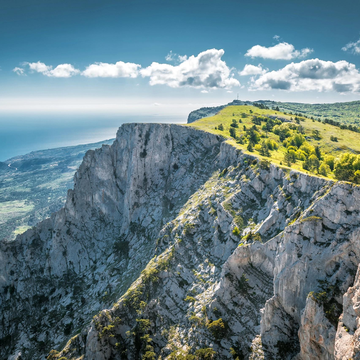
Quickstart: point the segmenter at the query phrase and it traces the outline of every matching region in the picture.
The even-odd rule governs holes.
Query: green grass
[[[262,109],[249,105],[242,105],[240,106],[228,106],[214,116],[201,119],[187,125],[197,129],[220,135],[226,138],[227,142],[246,153],[254,155],[258,157],[267,159],[276,164],[283,167],[287,167],[284,161],[284,156],[287,151],[286,147],[282,146],[278,136],[271,132],[267,133],[268,138],[277,141],[280,145],[278,149],[271,152],[271,156],[267,157],[261,156],[258,151],[249,152],[247,149],[247,144],[238,144],[235,139],[231,138],[229,133],[230,125],[234,119],[238,120],[241,119],[243,123],[238,123],[239,127],[236,130],[237,137],[244,133],[243,128],[244,124],[248,129],[254,125],[252,120],[253,116],[267,116],[274,115],[291,120],[296,126],[295,116],[290,114],[284,114],[283,112],[270,109]],[[360,153],[360,134],[349,130],[345,130],[335,126],[312,120],[306,117],[300,117],[300,125],[304,127],[305,131],[304,135],[307,139],[308,143],[313,146],[319,146],[324,155],[329,154],[338,157],[345,152]],[[302,162],[298,160],[290,168],[310,174],[310,172],[302,169]],[[319,130],[321,137],[320,141],[313,138],[313,130]],[[337,137],[339,141],[335,142],[330,140],[331,135]],[[215,129],[219,124],[223,124],[224,130]],[[266,136],[265,132],[261,131],[262,136]],[[328,177],[333,178],[333,174],[329,174]],[[243,117],[244,113],[248,117]]]
[[[340,103],[324,104],[312,104],[283,102],[260,101],[264,104],[271,108],[278,106],[282,110],[288,112],[296,113],[300,113],[308,117],[312,117],[323,120],[327,118],[349,125],[349,124],[360,126],[360,101],[344,102]]]

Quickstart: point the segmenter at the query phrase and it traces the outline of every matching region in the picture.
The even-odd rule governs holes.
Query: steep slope
[[[9,243],[2,241],[0,245],[0,270],[1,344],[0,349],[2,358],[16,349],[23,352],[23,357],[30,359],[36,358],[36,354],[45,353],[82,327],[98,311],[120,297],[154,255],[156,236],[162,225],[175,214],[189,197],[213,172],[213,161],[219,151],[220,141],[218,137],[179,126],[155,125],[131,125],[121,126],[114,145],[88,152],[75,177],[74,190],[69,190],[65,207],[51,217]]]
[[[334,359],[336,348],[349,346],[339,343],[341,326],[346,323],[350,331],[356,331],[356,310],[351,310],[350,300],[357,288],[350,290],[360,259],[359,235],[360,189],[356,185],[337,183],[296,172],[291,173],[245,154],[213,135],[182,126],[134,124],[121,126],[113,145],[88,153],[75,177],[74,190],[69,192],[65,208],[11,243],[2,243],[0,256],[2,357],[21,353],[24,359],[39,358],[53,347],[63,351],[52,350],[48,359],[150,359],[212,358],[256,358],[255,353],[270,359]],[[337,322],[344,302],[343,322]]]

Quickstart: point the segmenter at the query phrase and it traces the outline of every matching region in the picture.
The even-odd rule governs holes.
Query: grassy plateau
[[[333,179],[346,180],[358,183],[360,179],[360,157],[356,154],[360,154],[360,135],[356,127],[351,130],[327,123],[323,120],[306,117],[301,114],[292,114],[271,109],[263,104],[257,106],[249,105],[236,105],[226,107],[213,116],[200,119],[188,125],[197,129],[220,135],[227,138],[227,142],[246,153],[254,155],[283,167],[295,169],[304,172]]]

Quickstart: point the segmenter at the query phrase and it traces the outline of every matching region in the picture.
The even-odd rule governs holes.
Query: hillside
[[[359,318],[356,301],[359,288],[360,243],[359,238],[360,188],[354,185],[287,170],[246,153],[228,143],[224,137],[187,126],[148,124],[126,124],[121,127],[113,144],[87,153],[75,176],[74,189],[69,191],[64,208],[10,242],[0,242],[0,357],[16,359],[40,359],[48,355],[48,359],[118,360],[123,359],[293,359],[333,359],[356,358],[360,351],[357,341]]]
[[[12,158],[0,164],[0,239],[13,240],[17,234],[21,233],[48,217],[54,212],[58,211],[65,203],[67,190],[73,187],[73,177],[85,154],[88,150],[100,147],[103,144],[111,144],[114,140],[108,140],[98,143],[52,149],[47,150],[35,151],[25,155]]]
[[[280,111],[307,117],[310,118],[312,117],[318,120],[324,121],[326,119],[336,121],[342,123],[342,124],[360,126],[360,101],[336,103],[313,104],[285,102],[279,102],[266,100],[252,101],[245,101],[235,100],[223,106],[202,108],[191,112],[188,117],[188,123],[191,123],[199,119],[217,114],[219,111],[228,106],[235,105],[252,105],[255,103],[262,104],[270,108],[270,109],[279,108]]]
[[[293,114],[297,113],[309,117],[313,117],[321,120],[330,119],[341,122],[343,124],[360,126],[360,101],[333,103],[314,104],[298,103],[285,102],[263,101],[258,101],[271,108],[275,107],[279,107],[281,111],[292,112]]]
[[[227,106],[213,116],[204,118],[191,123],[188,126],[225,137],[229,143],[246,153],[252,153],[275,164],[307,173],[339,180],[345,180],[360,183],[360,157],[356,154],[360,154],[360,135],[357,128],[348,129],[328,123],[305,117],[274,110],[258,105],[259,106],[247,105]]]

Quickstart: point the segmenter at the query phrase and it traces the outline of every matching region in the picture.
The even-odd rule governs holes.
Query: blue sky
[[[110,1],[80,0],[14,0],[10,1],[0,0],[0,111],[52,111],[118,110],[143,111],[150,105],[169,113],[173,109],[188,109],[230,101],[237,97],[246,100],[269,99],[286,101],[317,102],[349,101],[360,99],[360,3],[356,1],[293,1],[175,0],[124,0]]]

